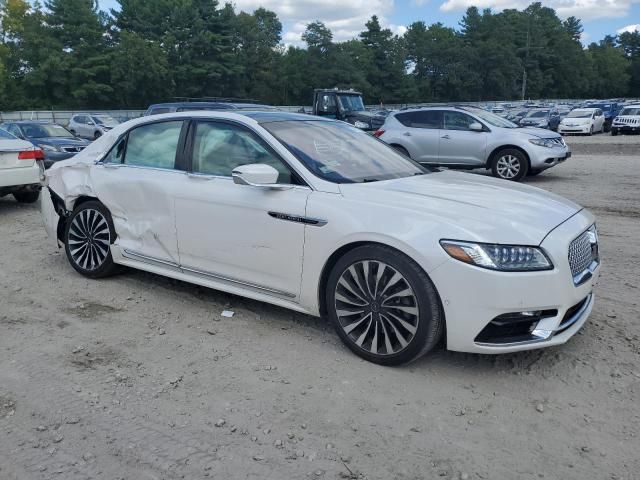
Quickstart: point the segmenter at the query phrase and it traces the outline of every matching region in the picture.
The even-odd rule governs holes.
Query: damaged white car
[[[47,173],[48,190],[40,197],[48,233],[65,249],[71,266],[87,277],[100,278],[131,267],[271,303],[313,315],[327,315],[348,347],[366,360],[391,365],[412,361],[432,349],[443,337],[450,350],[484,353],[510,352],[564,343],[582,327],[594,305],[593,288],[599,269],[598,239],[593,216],[572,202],[538,189],[471,174],[428,170],[360,130],[342,122],[282,112],[227,113],[189,112],[144,117],[115,127],[71,160],[56,163]]]

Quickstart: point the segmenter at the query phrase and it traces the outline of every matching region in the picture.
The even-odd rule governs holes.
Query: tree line
[[[313,88],[350,87],[363,91],[367,103],[395,103],[441,101],[476,101],[520,98],[526,77],[526,98],[573,98],[640,97],[640,32],[607,37],[584,48],[581,42],[582,24],[575,16],[562,21],[553,10],[535,2],[522,11],[510,9],[497,13],[472,7],[467,10],[457,29],[421,21],[410,24],[403,35],[395,35],[373,15],[357,38],[341,42],[334,41],[332,33],[321,21],[311,22],[302,36],[305,48],[282,44],[282,24],[274,12],[261,8],[252,13],[236,12],[231,4],[221,4],[216,0],[118,0],[120,9],[100,11],[96,0],[47,0],[44,5],[23,0],[0,0],[0,109],[140,108],[176,97],[199,97],[214,96],[250,98],[273,105],[310,105]]]

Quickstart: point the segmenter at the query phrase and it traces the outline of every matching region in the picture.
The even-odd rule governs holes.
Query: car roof
[[[255,120],[259,123],[265,123],[285,121],[334,121],[330,119],[312,115],[306,114],[285,112],[281,111],[249,111],[245,112],[237,112],[243,115],[249,117]]]
[[[226,110],[261,108],[269,107],[275,109],[276,107],[254,103],[217,102],[215,101],[193,101],[189,102],[173,102],[153,104],[149,106],[147,110],[151,110],[157,108],[182,108],[189,107],[194,109],[201,108],[208,108]]]

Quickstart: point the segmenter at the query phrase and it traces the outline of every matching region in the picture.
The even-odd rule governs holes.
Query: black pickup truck
[[[362,94],[352,89],[346,90],[341,89],[314,89],[312,113],[314,115],[323,116],[345,121],[357,127],[367,131],[374,131],[381,127],[385,121],[385,116],[365,110]]]

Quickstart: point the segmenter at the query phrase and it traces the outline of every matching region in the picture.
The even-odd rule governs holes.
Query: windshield
[[[16,139],[16,137],[8,132],[0,128],[0,139]]]
[[[400,154],[379,140],[344,122],[306,121],[286,121],[265,123],[261,125],[272,134],[313,173],[322,179],[335,183],[358,183],[400,178],[427,173],[425,168]]]
[[[570,112],[567,116],[569,118],[589,118],[593,115],[593,111],[575,110]]]
[[[102,125],[110,127],[114,127],[118,125],[119,123],[117,120],[110,116],[106,115],[95,115],[97,116],[93,116],[93,118],[98,125]]]
[[[340,94],[338,97],[344,111],[348,112],[357,111],[363,111],[365,110],[362,98],[358,95]]]
[[[518,128],[518,126],[512,122],[504,118],[487,111],[481,109],[475,108],[469,108],[468,111],[478,117],[482,120],[491,125],[496,127],[507,128]]]
[[[21,128],[25,136],[29,138],[41,138],[54,137],[73,138],[73,135],[63,127],[55,124],[22,124]]]
[[[627,115],[640,116],[640,107],[625,107],[627,108],[623,108],[619,115],[623,115],[621,116]]]
[[[527,116],[527,118],[543,118],[548,116],[549,112],[548,110],[541,110],[539,111],[534,111],[530,112]]]

